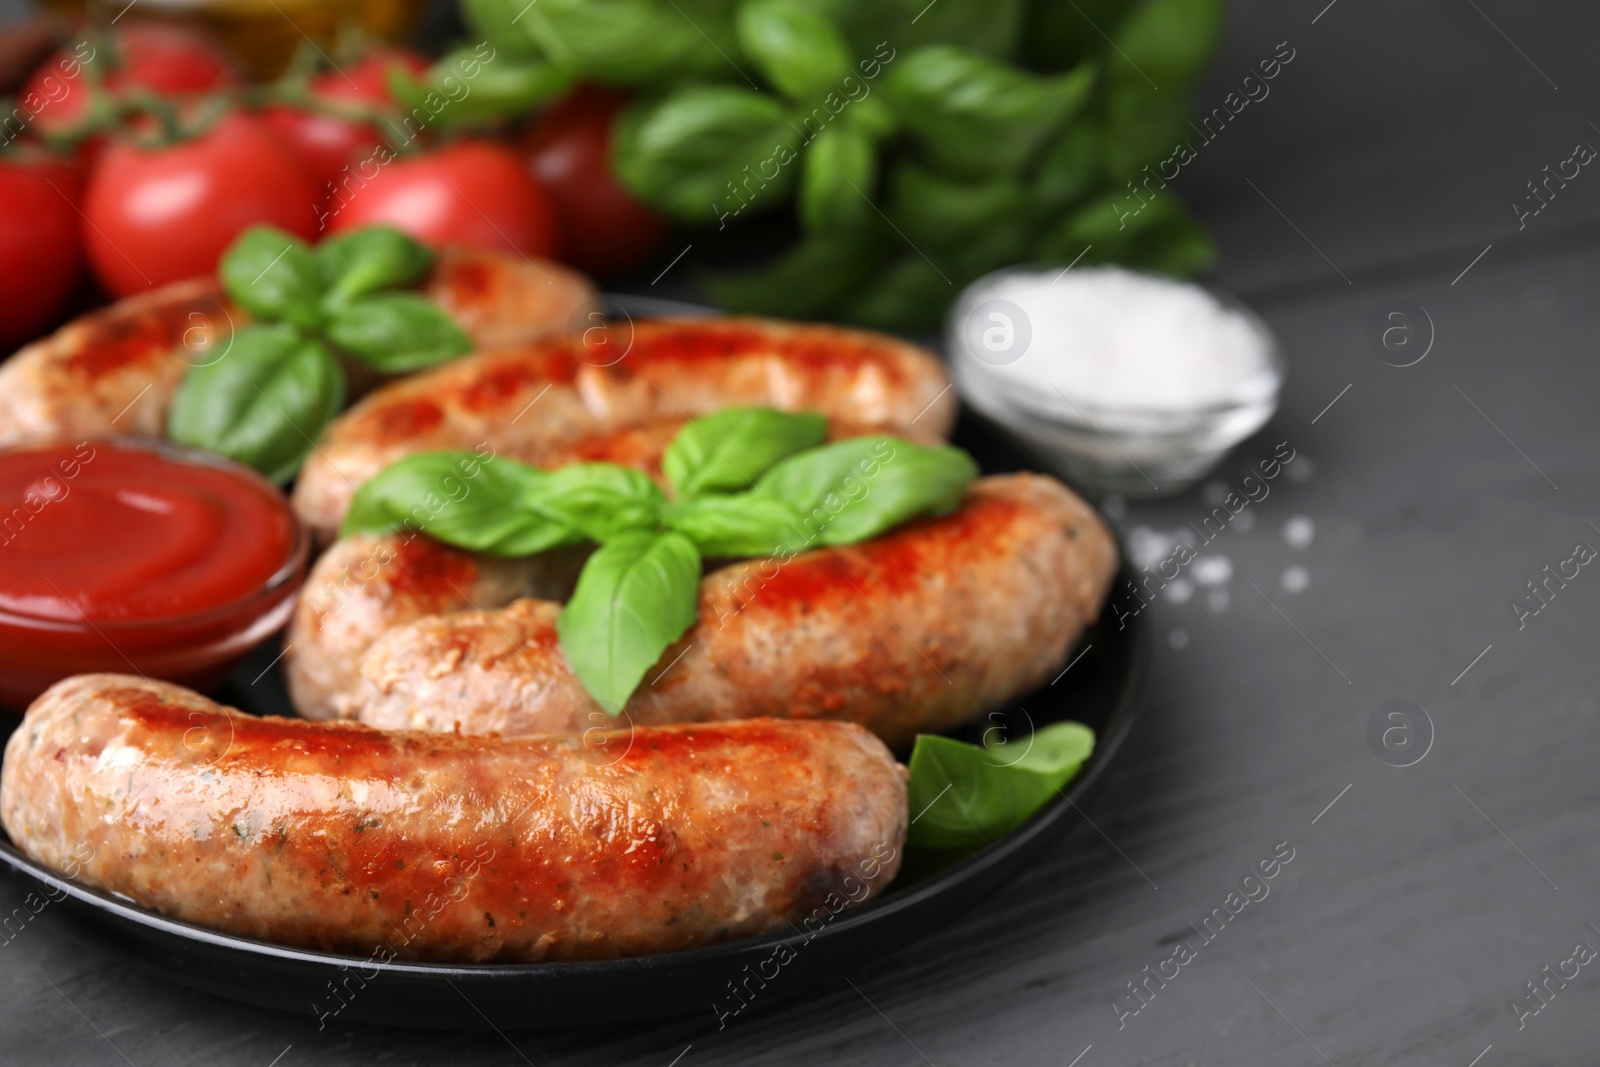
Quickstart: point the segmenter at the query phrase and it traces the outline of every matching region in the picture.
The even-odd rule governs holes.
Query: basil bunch
[[[1094,749],[1094,731],[1076,722],[1060,722],[1036,731],[1028,738],[1007,741],[986,733],[982,747],[937,735],[919,735],[909,762],[908,807],[917,816],[908,831],[908,844],[935,849],[968,849],[995,840],[1022,823],[1061,790],[1077,773]]]
[[[1207,265],[1215,255],[1207,235],[1165,187],[1177,172],[1158,173],[1179,146],[1208,140],[1188,127],[1188,94],[1221,36],[1221,0],[889,0],[539,0],[462,0],[462,14],[473,30],[501,50],[496,64],[534,67],[546,76],[630,86],[639,97],[617,127],[612,160],[615,173],[637,196],[680,222],[717,226],[792,207],[802,233],[797,243],[764,269],[712,278],[713,293],[730,308],[793,317],[828,316],[886,328],[931,327],[964,283],[997,267],[1032,261],[1118,262],[1183,275]]]
[[[402,290],[423,278],[433,262],[431,251],[395,229],[375,226],[328,239],[314,249],[299,239],[274,227],[256,226],[243,232],[219,261],[219,277],[228,296],[255,319],[238,330],[216,361],[192,368],[183,379],[168,416],[167,433],[174,440],[225,455],[283,483],[293,476],[325,425],[342,409],[346,393],[345,374],[334,352],[351,356],[387,374],[415,370],[458,356],[471,348],[470,339],[442,309],[419,294]]]
[[[783,561],[812,547],[855,543],[875,537],[915,516],[948,511],[958,505],[978,470],[968,454],[948,446],[928,447],[883,434],[823,444],[827,423],[821,415],[735,407],[689,422],[675,437],[662,460],[672,499],[641,472],[607,463],[578,464],[547,472],[507,459],[482,460],[474,453],[438,452],[413,455],[394,464],[360,486],[340,530],[343,535],[408,529],[469,550],[516,556],[587,542],[598,543],[558,621],[560,644],[576,676],[595,699],[616,715],[663,652],[696,621],[703,557],[773,556]]]

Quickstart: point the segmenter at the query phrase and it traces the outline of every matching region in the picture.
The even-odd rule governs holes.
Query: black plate
[[[262,1006],[349,1022],[455,1030],[545,1029],[617,1023],[738,1009],[730,984],[763,982],[759,1000],[764,1007],[911,944],[964,913],[1082,819],[1132,724],[1145,657],[1142,625],[1117,629],[1108,609],[1061,668],[1071,671],[997,715],[1016,737],[1051,722],[1074,718],[1097,732],[1097,750],[1064,794],[1002,840],[962,857],[908,851],[901,876],[881,897],[841,912],[815,934],[771,936],[649,956],[599,962],[479,965],[394,962],[377,967],[367,958],[307,951],[241,938],[165,917],[119,897],[69,881],[25,856],[0,834],[0,863],[39,883],[68,912],[93,925],[96,940],[133,964],[178,984]],[[268,646],[249,658],[218,698],[256,714],[293,714],[276,671],[264,674],[277,650]],[[954,438],[992,472],[1018,469],[1021,458],[994,433],[965,420]],[[646,305],[627,303],[639,315],[681,310],[662,301]],[[990,716],[957,735],[974,741],[997,721]]]

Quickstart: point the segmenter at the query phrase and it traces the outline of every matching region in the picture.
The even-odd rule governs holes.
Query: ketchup
[[[0,701],[17,708],[60,677],[91,671],[136,672],[195,685],[218,681],[237,658],[285,622],[301,578],[308,545],[281,492],[256,474],[223,460],[153,441],[112,439],[19,448],[0,452]]]

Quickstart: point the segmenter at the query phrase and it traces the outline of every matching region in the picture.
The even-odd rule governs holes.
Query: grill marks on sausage
[[[581,334],[559,341],[537,342],[483,357],[469,376],[448,376],[436,382],[430,395],[412,391],[388,398],[363,412],[373,445],[401,444],[438,426],[448,408],[478,416],[493,415],[525,404],[548,384],[571,385],[585,374],[620,385],[639,377],[657,378],[667,367],[689,365],[691,374],[710,362],[775,360],[797,374],[873,375],[887,388],[899,387],[907,380],[907,368],[899,357],[884,353],[883,341],[819,327],[776,332],[735,321],[730,324],[709,321],[638,322],[605,327],[603,340]]]
[[[776,561],[759,561],[751,565],[756,576],[744,583],[750,590],[749,601],[774,614],[800,616],[847,601],[896,596],[914,591],[923,582],[1004,550],[1023,506],[1014,498],[996,495],[970,495],[955,512],[945,516],[915,520],[884,536],[855,546],[803,554],[781,565]],[[719,594],[715,586],[702,593],[703,609]]]
[[[403,958],[482,960],[595,959],[678,948],[787,928],[819,879],[901,844],[907,819],[902,777],[887,749],[860,729],[842,724],[748,723],[640,728],[622,758],[586,749],[581,735],[509,739],[376,731],[358,725],[253,718],[173,685],[114,675],[85,675],[58,684],[37,702],[8,748],[0,787],[0,817],[18,845],[46,864],[171,915],[249,936],[321,949],[366,952],[385,946]]]
[[[172,350],[181,347],[189,331],[227,322],[227,308],[216,291],[186,299],[156,303],[133,314],[113,308],[85,318],[75,348],[62,364],[75,379],[87,383],[145,364],[153,364],[170,358]]]

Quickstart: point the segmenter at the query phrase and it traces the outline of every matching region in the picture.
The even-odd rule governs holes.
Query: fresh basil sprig
[[[473,551],[505,556],[529,555],[584,541],[584,534],[542,513],[522,506],[522,501],[548,482],[552,474],[523,465],[463,451],[443,451],[414,454],[390,466],[360,486],[343,521],[341,534],[361,532],[381,533],[401,529],[427,533],[434,539]]]
[[[671,500],[642,472],[608,463],[586,463],[544,472],[512,460],[451,451],[413,455],[386,468],[359,488],[341,528],[342,535],[409,529],[469,550],[516,557],[583,542],[598,543],[557,626],[562,647],[577,678],[609,712],[617,713],[651,667],[696,619],[702,557],[774,556],[785,559],[815,546],[852,544],[874,537],[916,516],[947,511],[958,504],[978,470],[969,456],[955,448],[923,446],[885,434],[820,445],[827,421],[816,413],[787,413],[765,408],[733,408],[688,422],[669,445],[662,467],[676,498]]]
[[[697,619],[701,558],[694,544],[680,533],[636,530],[603,544],[585,563],[574,594],[558,618],[557,628],[562,648],[575,674],[608,714],[616,715],[666,648],[680,637]]]
[[[345,394],[344,374],[337,361],[319,341],[306,337],[287,323],[251,326],[238,331],[223,358],[188,371],[168,413],[168,434],[173,440],[205,449],[244,462],[274,481],[287,481],[299,467],[319,430],[341,409]]]
[[[919,814],[908,830],[908,844],[929,848],[956,849],[976,847],[1001,837],[1025,821],[1072,779],[1094,750],[1094,731],[1077,722],[1060,722],[1039,729],[1026,739],[1002,740],[986,735],[982,747],[938,735],[918,735],[909,763],[908,807]]]
[[[735,492],[754,487],[755,479],[775,463],[801,451],[820,445],[826,437],[827,419],[817,413],[787,413],[768,408],[729,408],[691,422],[671,441],[662,458],[662,470],[679,497],[689,498],[710,492]]]
[[[291,478],[325,425],[341,409],[347,388],[335,351],[355,357],[386,373],[416,370],[458,356],[471,348],[470,338],[441,308],[415,293],[388,290],[418,282],[433,263],[430,250],[394,229],[376,226],[329,239],[314,249],[293,235],[266,225],[245,230],[222,257],[217,271],[228,296],[257,320],[239,329],[217,362],[192,369],[184,378],[168,418],[168,434],[172,439],[228,456],[282,482]]]

